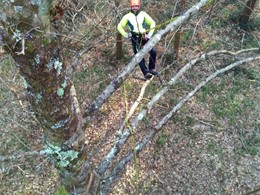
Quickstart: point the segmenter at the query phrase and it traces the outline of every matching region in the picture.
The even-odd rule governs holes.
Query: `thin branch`
[[[215,129],[219,129],[223,130],[226,128],[220,127],[218,127],[210,123],[203,121],[203,120],[190,115],[184,114],[184,116],[187,116],[195,120],[204,125],[211,127]]]
[[[40,152],[36,151],[31,151],[29,152],[24,152],[19,154],[15,154],[8,156],[0,156],[0,162],[8,161],[13,160],[18,160],[18,159],[26,157],[30,158],[34,156],[40,155]]]
[[[151,81],[153,79],[149,79],[151,80],[148,80],[143,84],[138,97],[131,107],[128,113],[127,114],[127,120],[124,120],[124,121],[120,128],[118,132],[118,134],[122,134],[123,129],[125,128],[126,122],[126,121],[130,121],[129,120],[132,116],[139,105],[141,101],[143,98],[143,96],[145,92],[146,88]]]

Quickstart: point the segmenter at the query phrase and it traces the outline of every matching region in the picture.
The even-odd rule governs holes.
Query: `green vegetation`
[[[247,113],[252,112],[257,112],[257,103],[255,100],[255,96],[250,94],[249,89],[252,89],[253,92],[257,88],[256,84],[259,83],[259,73],[255,70],[247,69],[244,67],[239,67],[233,70],[234,75],[232,78],[228,78],[233,73],[231,72],[222,78],[221,82],[217,83],[212,83],[204,87],[201,91],[198,96],[198,100],[210,104],[212,111],[219,120],[226,120],[229,125],[237,130],[242,133],[244,128],[248,128],[246,124],[251,125],[254,129],[253,133],[247,134],[243,133],[243,136],[240,136],[238,144],[236,147],[238,151],[242,154],[249,154],[255,156],[259,154],[260,143],[259,130],[259,124],[253,123],[252,122]],[[219,152],[218,149],[220,147],[213,143],[209,143],[207,149],[214,154]]]
[[[199,131],[201,130],[194,130],[190,127],[186,127],[183,131],[183,133],[186,137],[187,136],[192,139],[197,139],[199,137],[201,132]]]
[[[207,144],[205,149],[206,149],[209,154],[213,156],[216,155],[221,155],[219,154],[223,153],[223,148],[221,148],[221,146],[217,142],[213,140],[209,140]]]
[[[207,40],[209,41],[204,40],[201,44],[202,49],[206,51],[217,50],[221,49],[222,46],[221,43],[215,40]]]
[[[227,83],[223,80],[219,83],[213,83],[208,85],[203,88],[198,97],[201,102],[207,101],[207,96],[210,100],[212,105],[212,110],[217,117],[223,118],[227,118],[230,123],[234,123],[237,118],[244,112],[253,109],[255,105],[254,101],[252,97],[248,96],[246,90],[252,86],[252,82],[243,75],[238,75],[233,78],[231,83]],[[250,78],[255,74],[250,74]]]
[[[184,46],[188,46],[190,44],[190,40],[191,40],[193,34],[193,30],[185,30],[182,34],[181,40],[181,44]]]
[[[242,154],[249,154],[253,156],[260,154],[260,132],[259,123],[256,127],[255,132],[252,132],[254,133],[250,135],[245,138],[241,138],[241,146],[240,150]]]
[[[166,134],[162,133],[163,134],[160,134],[156,141],[157,148],[158,146],[159,148],[163,146],[168,142],[169,138],[170,137]]]
[[[147,95],[148,93],[151,97],[155,94],[161,89],[159,88],[158,87],[158,83],[150,83],[152,84],[148,85],[146,91],[147,91]],[[153,78],[156,79],[158,78]]]
[[[69,195],[69,194],[63,185],[61,188],[60,186],[60,189],[54,194],[57,195]]]

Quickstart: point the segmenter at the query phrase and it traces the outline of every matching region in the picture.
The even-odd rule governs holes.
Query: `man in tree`
[[[126,38],[131,38],[132,42],[133,50],[135,54],[139,51],[144,44],[148,42],[148,40],[152,37],[154,30],[155,25],[155,21],[145,12],[140,10],[140,0],[130,0],[130,3],[131,11],[125,15],[123,17],[119,23],[117,28],[120,34]],[[153,75],[157,75],[159,74],[155,71],[156,55],[156,49],[152,48],[149,53],[150,53],[149,64],[148,69],[145,63],[145,59],[142,59],[142,60],[139,65],[143,74],[146,79],[150,79]],[[129,29],[130,33],[127,33],[124,29],[128,24]],[[149,26],[150,30],[148,30],[144,27]]]

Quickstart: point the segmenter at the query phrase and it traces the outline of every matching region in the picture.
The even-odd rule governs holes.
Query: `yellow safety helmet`
[[[139,6],[140,8],[140,0],[130,0],[130,7],[135,6]]]

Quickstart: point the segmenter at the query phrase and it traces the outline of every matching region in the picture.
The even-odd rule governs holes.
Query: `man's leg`
[[[138,53],[138,52],[140,48],[140,43],[139,45],[140,39],[138,37],[134,36],[132,38],[132,42],[133,50],[135,54]],[[145,63],[145,59],[141,59],[143,60],[139,63],[139,65],[144,76],[146,76],[146,75],[149,71],[146,66]]]
[[[149,62],[149,72],[154,75],[158,75],[158,72],[155,71],[156,59],[156,57],[157,53],[155,48],[152,48],[149,53],[150,53]]]

